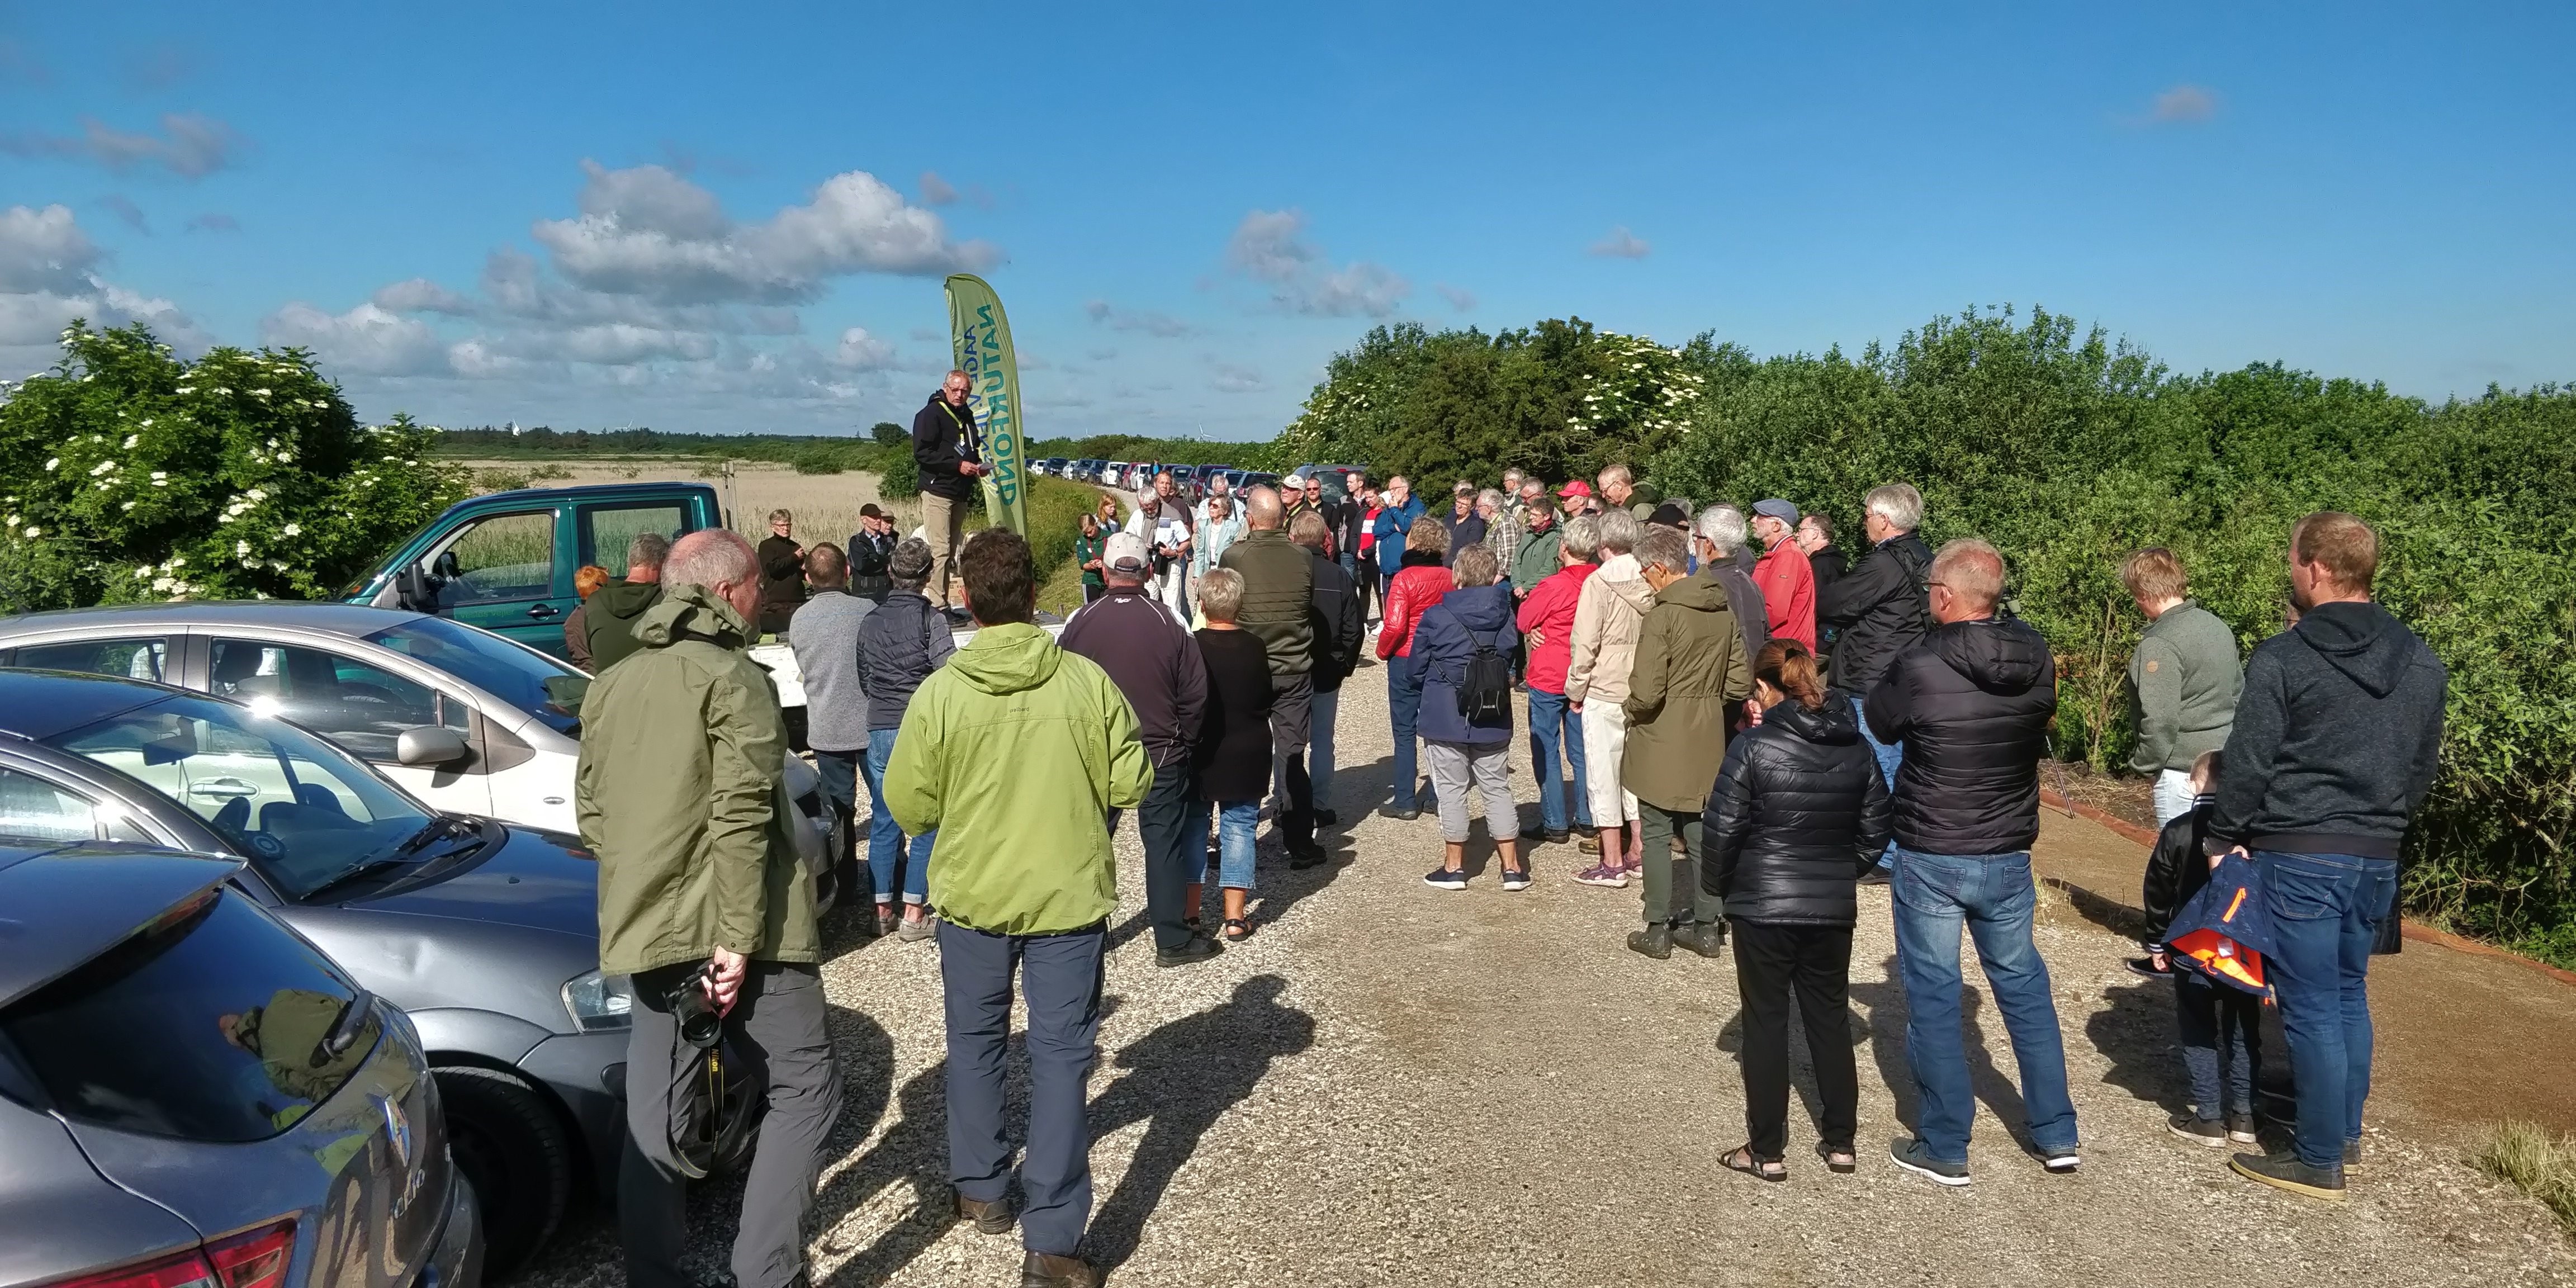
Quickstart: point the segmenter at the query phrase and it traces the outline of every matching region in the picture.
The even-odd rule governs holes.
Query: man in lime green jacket
[[[929,865],[929,899],[938,916],[947,1029],[947,1099],[952,1178],[958,1215],[991,1234],[1009,1230],[1010,1148],[1003,1135],[1004,1063],[1016,966],[1027,1004],[1030,1096],[1026,1152],[1020,1167],[1025,1284],[1089,1288],[1097,1274],[1075,1257],[1092,1205],[1084,1084],[1096,1053],[1106,922],[1117,901],[1108,812],[1141,804],[1154,776],[1131,707],[1104,669],[1064,650],[1033,624],[1035,573],[1028,544],[1000,528],[979,532],[957,560],[979,633],[915,691],[882,781],[887,806],[907,835],[937,834]]]
[[[777,697],[765,672],[748,657],[761,580],[753,550],[738,534],[707,529],[672,544],[662,566],[663,596],[635,624],[636,651],[601,674],[586,693],[575,795],[581,837],[596,855],[602,972],[630,976],[633,997],[626,1077],[629,1138],[618,1180],[618,1210],[630,1288],[684,1288],[685,1184],[704,1171],[673,1146],[675,1105],[697,1083],[701,1052],[682,1038],[673,999],[701,991],[721,1015],[729,1047],[765,1085],[767,1109],[745,1185],[732,1265],[739,1288],[784,1288],[806,1280],[804,1233],[825,1139],[841,1109],[840,1081],[826,1024],[813,896],[787,830],[790,808],[780,784],[785,738]]]

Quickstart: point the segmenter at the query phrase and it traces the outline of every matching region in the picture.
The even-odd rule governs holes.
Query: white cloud
[[[1476,308],[1478,301],[1477,296],[1470,290],[1445,284],[1435,284],[1434,290],[1440,295],[1457,311],[1462,313],[1471,312]]]
[[[954,186],[933,171],[924,170],[920,177],[919,186],[923,204],[935,206],[954,204],[959,198],[959,192]]]
[[[39,209],[21,205],[0,210],[0,346],[53,345],[70,321],[81,317],[102,328],[144,322],[175,347],[196,347],[204,340],[190,319],[169,300],[152,297],[100,279],[95,271],[103,256],[66,206],[54,204]]]
[[[1229,240],[1225,259],[1231,271],[1269,287],[1274,305],[1291,312],[1331,316],[1365,315],[1378,318],[1392,314],[1411,289],[1405,278],[1380,265],[1360,260],[1335,270],[1323,250],[1304,236],[1306,218],[1299,210],[1265,211],[1249,211]]]
[[[51,157],[94,162],[118,174],[138,168],[159,168],[179,177],[194,180],[239,163],[244,142],[226,123],[197,114],[169,113],[160,118],[162,134],[120,131],[94,118],[83,118],[79,135],[50,135],[28,132],[0,133],[0,153],[29,157]]]
[[[876,338],[863,328],[851,327],[843,331],[832,359],[839,366],[857,369],[879,369],[894,365],[895,351],[892,345]]]
[[[1140,332],[1161,338],[1172,338],[1192,334],[1195,329],[1188,323],[1166,314],[1148,310],[1129,310],[1117,308],[1104,300],[1094,299],[1086,304],[1085,311],[1094,323],[1106,325],[1114,330]]]
[[[428,312],[459,316],[471,315],[476,309],[472,301],[428,279],[416,277],[380,287],[371,297],[371,302],[385,310],[397,313]]]
[[[373,375],[398,376],[445,374],[454,370],[447,344],[427,325],[368,302],[336,316],[301,301],[287,303],[260,323],[263,343],[278,347],[299,347],[311,350],[326,368]]]
[[[808,203],[784,208],[764,224],[739,225],[726,218],[712,194],[660,165],[612,171],[588,161],[579,218],[539,221],[532,230],[562,276],[579,287],[676,303],[802,304],[819,296],[826,279],[862,272],[932,275],[987,266],[1000,256],[984,242],[952,242],[936,213],[908,204],[899,193],[870,174],[854,171],[835,176],[815,189]]]
[[[2213,119],[2219,109],[2219,95],[2208,87],[2187,83],[2174,86],[2156,95],[2152,107],[2152,121],[2159,123],[2199,124]]]
[[[240,231],[240,223],[234,216],[219,212],[204,212],[190,218],[183,226],[183,231],[219,233],[236,233]]]
[[[132,200],[121,194],[112,193],[98,200],[98,204],[117,216],[121,221],[134,230],[149,235],[150,229],[145,212]]]
[[[1625,225],[1616,226],[1604,238],[1590,246],[1587,253],[1593,256],[1635,259],[1646,258],[1651,252],[1651,245],[1633,234]]]
[[[1212,374],[1208,387],[1218,392],[1229,393],[1250,393],[1264,391],[1267,387],[1265,379],[1257,369],[1213,359],[1209,363]]]

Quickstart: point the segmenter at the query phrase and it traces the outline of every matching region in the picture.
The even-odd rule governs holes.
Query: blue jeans
[[[858,896],[858,867],[854,852],[857,846],[855,813],[858,785],[864,776],[868,753],[865,748],[846,751],[814,750],[813,755],[824,794],[836,817],[842,824],[852,852],[835,852],[829,856],[834,880],[834,895],[836,907],[851,907]],[[872,820],[886,812],[870,779]]]
[[[1314,692],[1309,701],[1309,726],[1308,767],[1312,800],[1318,809],[1330,808],[1330,790],[1335,767],[1333,746],[1338,709],[1339,688],[1329,692]],[[1281,789],[1284,800],[1284,776]]]
[[[1005,1129],[1005,1060],[1016,969],[1027,1006],[1026,1049],[1029,1065],[1026,1148],[1018,1171],[1024,1204],[1018,1218],[1027,1250],[1063,1256],[1075,1255],[1093,1204],[1086,1107],[1086,1080],[1096,1058],[1106,934],[1101,926],[1039,937],[990,934],[948,922],[937,928],[946,1020],[946,1113],[952,1183],[961,1196],[983,1202],[1002,1199],[1010,1182],[1012,1148]]]
[[[1392,778],[1392,808],[1399,810],[1418,809],[1417,786],[1418,782],[1416,730],[1423,693],[1419,675],[1415,671],[1415,659],[1399,655],[1386,660],[1389,701],[1394,738]]]
[[[1183,918],[1184,888],[1204,872],[1204,818],[1192,839],[1193,794],[1188,762],[1185,754],[1176,764],[1156,766],[1153,784],[1136,812],[1145,856],[1145,879],[1148,914],[1157,948],[1168,950],[1183,948],[1191,938]],[[1115,833],[1119,811],[1110,811],[1110,831]]]
[[[1224,888],[1250,890],[1255,888],[1255,849],[1261,801],[1210,802],[1193,798],[1188,807],[1183,850],[1191,884],[1202,884],[1206,868],[1205,850],[1210,832],[1210,808],[1216,810],[1216,828],[1220,845],[1219,884]]]
[[[2078,1144],[2076,1114],[2070,1098],[2060,1029],[2047,969],[2031,938],[2036,899],[2027,851],[1985,856],[1934,855],[1900,847],[1893,882],[1895,932],[1909,1010],[1908,1057],[1921,1099],[1917,1136],[1939,1161],[1965,1165],[1975,1100],[1967,1067],[1961,1011],[1960,931],[1963,920],[1974,941],[1995,1007],[2000,1012],[2020,1071],[2026,1118],[2032,1143],[2044,1153],[2072,1151]]]
[[[1894,791],[1897,772],[1903,757],[1903,743],[1882,743],[1871,732],[1863,708],[1863,698],[1859,695],[1849,695],[1858,724],[1861,737],[1872,750],[1891,796]],[[1880,865],[1887,868],[1894,867],[1898,848],[1892,838],[1882,853]]]
[[[2218,1121],[2227,1115],[2251,1115],[2258,1078],[2262,1038],[2261,1002],[2255,995],[2184,967],[2173,972],[2176,994],[2178,1035],[2196,1117],[2203,1121]]]
[[[2294,1145],[2300,1160],[2317,1169],[2340,1169],[2343,1144],[2360,1138],[2363,1108],[2369,1092],[2374,1039],[2365,976],[2379,921],[2389,907],[2397,876],[2396,861],[2347,855],[2316,855],[2261,851],[2254,854],[2276,946],[2269,970],[2288,1044],[2298,1113]]]
[[[1559,751],[1571,763],[1573,778],[1573,826],[1588,830],[1592,828],[1581,715],[1572,712],[1564,693],[1547,693],[1532,686],[1527,692],[1532,761],[1538,780],[1542,826],[1551,833],[1569,828],[1564,782],[1559,771]]]
[[[902,901],[911,904],[926,903],[927,869],[937,832],[912,838],[907,856],[901,831],[882,797],[883,776],[891,757],[898,730],[871,730],[865,778],[872,806],[869,828],[869,865],[877,903],[892,903],[897,889],[897,868],[900,861]]]

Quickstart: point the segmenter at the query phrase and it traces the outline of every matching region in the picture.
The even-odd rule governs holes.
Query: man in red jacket
[[[1771,637],[1795,638],[1813,653],[1817,645],[1815,577],[1808,556],[1795,540],[1801,516],[1795,504],[1776,498],[1754,503],[1751,530],[1765,548],[1752,573],[1753,582],[1762,593]]]
[[[1586,853],[1597,853],[1600,845],[1591,820],[1581,716],[1570,709],[1566,694],[1573,624],[1581,587],[1598,566],[1599,520],[1586,514],[1561,525],[1557,553],[1561,569],[1538,582],[1518,606],[1517,625],[1529,648],[1526,674],[1532,760],[1540,791],[1541,819],[1539,827],[1521,832],[1524,839],[1562,843],[1570,837],[1565,786],[1559,767],[1560,746],[1573,774],[1573,827],[1582,830]]]

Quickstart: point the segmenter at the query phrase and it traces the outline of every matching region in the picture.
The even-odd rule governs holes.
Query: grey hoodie
[[[2225,748],[2210,832],[2214,842],[2294,853],[2345,854],[2394,860],[2414,810],[2424,799],[2438,766],[2447,684],[2446,668],[2419,637],[2373,602],[2323,604],[2305,614],[2298,626],[2258,644],[2247,666],[2242,694]]]

